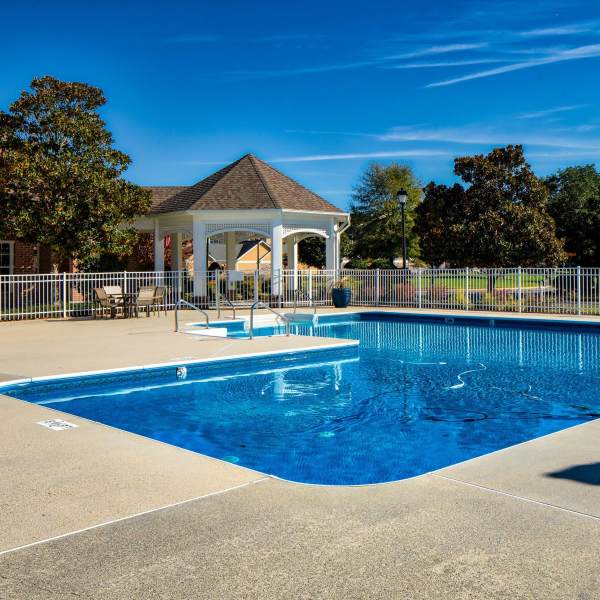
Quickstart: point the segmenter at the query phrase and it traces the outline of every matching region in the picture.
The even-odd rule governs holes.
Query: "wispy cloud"
[[[458,145],[481,145],[488,146],[521,143],[529,146],[573,150],[600,152],[600,138],[587,137],[575,134],[586,134],[600,129],[600,123],[593,123],[557,128],[540,133],[535,131],[531,132],[516,130],[507,125],[494,127],[479,122],[465,125],[450,127],[436,127],[423,124],[395,127],[384,133],[370,133],[350,131],[310,130],[286,130],[286,132],[306,135],[362,137],[382,142],[428,142]]]
[[[319,35],[311,33],[283,33],[281,34],[275,34],[264,36],[258,37],[254,40],[257,42],[263,42],[267,43],[276,42],[291,42],[302,41],[312,39],[320,39],[324,37],[324,36]]]
[[[574,24],[564,25],[555,27],[539,28],[520,32],[518,35],[522,37],[530,38],[535,37],[544,37],[563,36],[576,35],[586,33],[593,32],[597,26],[597,23],[578,23]]]
[[[505,59],[499,58],[487,58],[483,59],[461,60],[453,61],[409,63],[394,65],[388,65],[384,68],[395,69],[413,69],[434,68],[453,67],[483,64],[498,63],[504,63],[509,62]]]
[[[494,76],[510,72],[532,68],[544,65],[567,61],[598,57],[600,54],[600,44],[592,44],[578,47],[556,53],[547,57],[519,62],[491,69],[470,74],[455,78],[437,82],[426,85],[427,88],[447,86],[471,80]]]
[[[265,158],[266,162],[273,163],[294,163],[351,160],[361,160],[383,158],[405,158],[409,159],[431,157],[442,157],[453,156],[453,153],[445,150],[431,149],[403,149],[403,150],[369,152],[346,153],[334,154],[318,154],[312,155]],[[176,164],[187,166],[218,166],[227,164],[227,161],[214,161],[193,160],[189,161],[181,161]],[[315,173],[322,176],[324,173]]]
[[[346,160],[385,158],[407,158],[430,157],[440,157],[452,154],[447,151],[423,149],[414,149],[412,150],[384,151],[380,152],[363,152],[339,154],[324,154],[284,157],[267,159],[267,162],[278,163],[287,163],[306,162],[323,161]]]
[[[400,54],[385,56],[368,60],[352,61],[341,63],[328,64],[277,70],[243,71],[232,71],[230,75],[247,79],[302,75],[303,74],[313,74],[337,71],[352,70],[369,67],[373,67],[384,65],[391,60],[407,59],[433,55],[437,55],[455,52],[474,50],[483,48],[487,46],[487,42],[483,43],[463,44],[452,44],[440,46],[431,46]]]
[[[205,43],[209,43],[216,42],[220,40],[219,36],[207,34],[194,34],[190,35],[178,35],[164,38],[164,43],[177,44],[184,44]]]
[[[561,150],[538,152],[527,152],[527,158],[540,160],[547,159],[551,160],[562,159],[582,159],[580,158],[598,160],[600,157],[600,150],[587,150],[575,150],[571,151],[565,150]]]
[[[533,119],[542,118],[560,113],[573,111],[588,106],[584,104],[580,104],[578,105],[573,105],[561,106],[543,110],[526,113],[519,114],[514,117],[520,119]]]
[[[239,78],[246,79],[266,78],[297,75],[322,73],[336,71],[351,70],[376,65],[378,61],[357,61],[355,62],[343,63],[326,65],[307,67],[279,70],[249,71],[233,71],[229,74]]]
[[[436,46],[432,46],[404,53],[391,55],[383,57],[384,60],[392,60],[416,58],[421,56],[436,55],[464,51],[480,49],[488,46],[488,42],[484,42],[480,43],[465,43]]]
[[[378,137],[380,141],[401,142],[440,142],[457,144],[480,145],[501,145],[519,143],[531,146],[550,147],[591,151],[600,151],[600,139],[587,139],[576,136],[562,136],[552,132],[544,133],[533,133],[494,129],[488,126],[476,124],[459,127],[442,127],[436,128],[403,126],[394,128],[389,132]]]
[[[284,132],[290,134],[324,135],[343,136],[352,136],[374,138],[379,138],[378,134],[351,131],[321,130],[290,129],[285,129]]]

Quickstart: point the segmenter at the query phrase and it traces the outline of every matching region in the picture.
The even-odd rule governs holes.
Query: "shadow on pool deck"
[[[547,473],[547,476],[552,478],[565,479],[585,484],[600,486],[600,462],[576,465],[555,472]]]

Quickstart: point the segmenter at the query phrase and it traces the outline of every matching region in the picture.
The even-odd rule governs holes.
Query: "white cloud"
[[[576,137],[558,136],[550,132],[542,134],[503,130],[499,131],[482,125],[475,124],[460,127],[438,128],[416,127],[397,127],[377,138],[382,141],[405,142],[439,142],[475,145],[501,145],[518,143],[533,146],[600,151],[600,139],[583,139]]]
[[[312,74],[346,70],[352,70],[376,65],[379,61],[359,61],[355,62],[335,64],[308,67],[304,67],[282,70],[260,71],[233,71],[229,74],[239,77],[252,79],[257,78],[265,78],[306,74]]]
[[[519,32],[520,37],[535,37],[558,36],[575,35],[584,33],[588,33],[594,30],[590,24],[573,24],[561,26],[535,29]]]
[[[293,156],[273,158],[266,158],[265,161],[269,163],[292,163],[348,160],[386,158],[404,158],[443,157],[452,156],[455,154],[446,150],[428,149],[408,149],[404,150],[369,152],[346,153],[340,154],[322,154],[299,156]],[[226,165],[228,161],[213,161],[194,160],[190,161],[181,161],[176,164],[188,166],[217,166]],[[323,175],[327,173],[312,173],[315,175]]]
[[[324,154],[301,156],[284,157],[267,159],[267,162],[276,163],[285,163],[306,162],[321,161],[346,160],[384,158],[409,158],[447,156],[451,154],[450,152],[438,150],[417,149],[413,150],[409,150],[357,153],[335,154]]]
[[[410,52],[366,60],[343,63],[302,67],[279,70],[243,71],[234,71],[229,73],[233,76],[252,79],[257,78],[264,78],[310,74],[324,73],[328,72],[358,69],[368,67],[374,67],[382,65],[391,60],[415,58],[425,56],[443,54],[462,51],[480,49],[488,46],[487,42],[485,43],[459,44],[454,44],[439,46],[432,46],[419,49]]]
[[[489,58],[485,59],[461,60],[453,61],[408,63],[403,64],[386,66],[386,68],[393,69],[411,69],[430,68],[451,67],[493,63],[508,62],[507,60],[498,58],[496,59]]]
[[[600,157],[600,149],[598,150],[560,151],[530,152],[527,153],[527,158],[536,159],[546,159],[583,158],[594,159],[598,160]]]
[[[179,44],[209,43],[219,41],[220,39],[217,35],[203,34],[193,34],[191,35],[181,35],[170,37],[165,38],[164,41],[168,43]]]
[[[543,118],[555,114],[559,113],[572,111],[586,106],[588,105],[583,105],[573,105],[561,106],[544,110],[537,111],[516,115],[516,119],[530,119]]]
[[[588,58],[592,58],[600,56],[600,43],[578,47],[556,53],[547,57],[519,62],[488,70],[478,72],[451,79],[433,83],[426,85],[427,88],[453,85],[461,82],[494,76],[514,71],[532,68],[539,66],[561,62]]]
[[[488,46],[487,42],[482,43],[453,44],[438,46],[433,46],[405,53],[392,55],[383,57],[386,60],[392,60],[412,58],[423,56],[434,55],[457,52],[471,50],[480,49]]]

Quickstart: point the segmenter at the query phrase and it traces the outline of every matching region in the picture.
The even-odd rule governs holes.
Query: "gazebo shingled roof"
[[[340,209],[251,154],[248,154],[195,184],[189,187],[175,186],[150,186],[153,201],[150,215],[191,210],[237,210],[260,209],[283,209],[343,213]]]

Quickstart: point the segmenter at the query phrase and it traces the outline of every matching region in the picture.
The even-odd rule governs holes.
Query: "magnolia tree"
[[[518,145],[495,149],[487,155],[468,156],[455,159],[454,172],[466,183],[449,186],[431,183],[426,187],[423,202],[417,207],[415,229],[421,240],[422,259],[433,265],[447,264],[458,267],[558,266],[566,260],[563,243],[557,236],[555,223],[548,210],[548,190],[543,181],[536,177],[525,160],[522,147]]]
[[[113,148],[113,139],[97,110],[107,102],[101,90],[83,83],[65,82],[47,76],[31,81],[31,91],[24,91],[6,112],[0,112],[0,233],[31,243],[49,246],[56,260],[69,259],[92,261],[104,253],[120,256],[130,252],[137,237],[136,232],[127,226],[135,217],[149,210],[150,194],[121,177],[131,162],[129,156]]]

